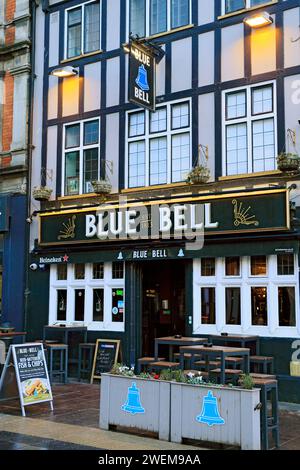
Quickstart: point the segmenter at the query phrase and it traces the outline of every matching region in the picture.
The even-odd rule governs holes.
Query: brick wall
[[[6,0],[5,11],[5,22],[8,23],[14,19],[14,17],[16,6],[16,0]],[[10,45],[14,43],[15,37],[15,26],[11,25],[7,25],[6,29],[5,30],[5,43],[6,45]]]

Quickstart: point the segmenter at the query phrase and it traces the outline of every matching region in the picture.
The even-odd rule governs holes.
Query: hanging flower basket
[[[111,193],[112,189],[112,185],[106,180],[96,180],[91,182],[95,193],[97,194],[106,195]]]
[[[192,184],[203,184],[207,183],[210,177],[210,169],[203,165],[198,165],[192,169],[189,173],[187,177],[187,183]]]
[[[278,169],[282,171],[283,172],[299,172],[300,168],[300,158],[297,154],[287,153],[281,153],[277,158]]]
[[[38,201],[42,202],[43,201],[48,201],[50,198],[52,193],[52,189],[48,187],[44,186],[40,186],[38,187],[34,187],[33,190],[33,198]]]

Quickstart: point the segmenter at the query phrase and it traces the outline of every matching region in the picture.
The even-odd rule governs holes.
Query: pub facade
[[[32,337],[40,337],[44,324],[85,324],[91,341],[97,338],[121,339],[124,363],[135,365],[138,357],[152,355],[154,337],[179,334],[193,336],[227,333],[259,335],[262,354],[275,356],[282,399],[298,401],[300,378],[290,377],[290,365],[300,335],[299,290],[300,183],[298,169],[279,167],[278,156],[292,160],[300,151],[300,76],[299,1],[210,1],[198,0],[172,1],[132,0],[48,1],[37,9],[36,24],[39,46],[35,52],[36,75],[34,109],[32,186],[41,191],[32,201],[30,292],[26,326]],[[253,27],[250,20],[261,15],[267,22],[261,27]]]

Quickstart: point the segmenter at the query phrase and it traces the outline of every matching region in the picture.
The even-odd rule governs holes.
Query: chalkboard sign
[[[25,411],[24,407],[30,405],[45,402],[50,402],[51,409],[53,410],[53,399],[43,347],[42,343],[27,343],[20,345],[11,345],[7,355],[6,362],[2,374],[0,382],[0,390],[5,389],[8,383],[8,375],[12,372],[11,367],[11,362],[13,359],[14,374],[19,394],[22,412],[22,415],[25,416]],[[6,394],[6,398],[9,398],[9,394]]]
[[[96,344],[93,365],[91,380],[91,384],[94,379],[101,379],[101,374],[106,372],[110,372],[113,366],[117,363],[120,352],[120,340],[111,340],[97,339]]]

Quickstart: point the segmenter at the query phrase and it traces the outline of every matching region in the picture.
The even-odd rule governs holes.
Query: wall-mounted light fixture
[[[273,18],[266,12],[261,12],[259,13],[254,15],[248,16],[244,19],[244,23],[248,25],[249,27],[254,28],[258,28],[273,24]]]
[[[53,69],[50,73],[50,75],[60,78],[66,78],[70,77],[75,76],[78,74],[78,71],[74,68],[71,66],[64,66],[66,67],[62,67],[55,69]]]

